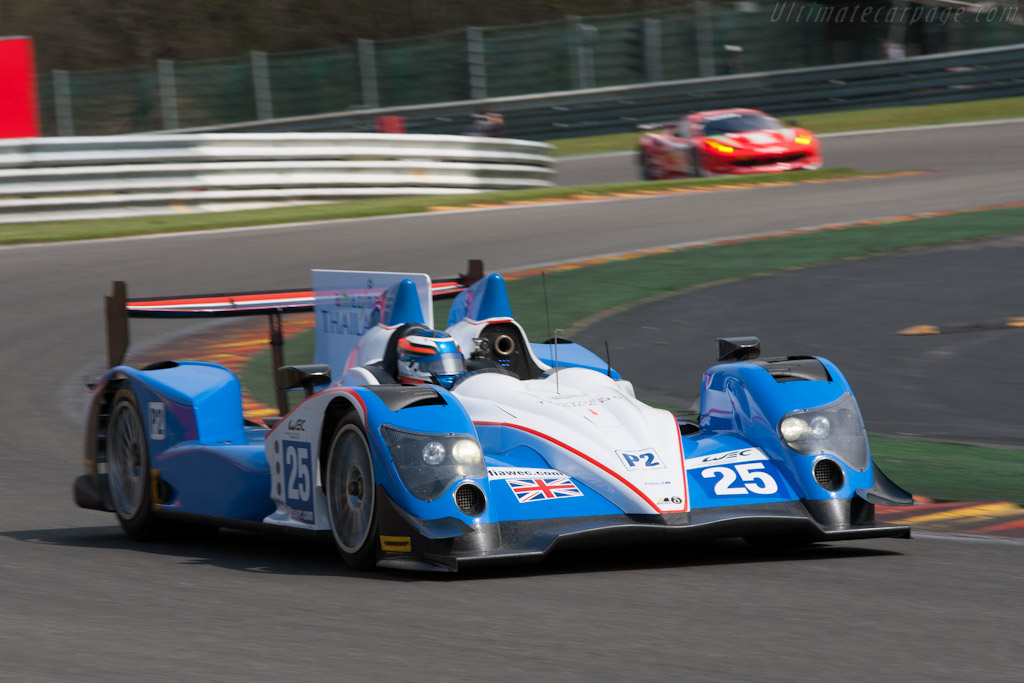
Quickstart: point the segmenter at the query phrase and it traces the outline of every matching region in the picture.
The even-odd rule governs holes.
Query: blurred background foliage
[[[1024,42],[1024,26],[1018,12],[1014,21],[948,23],[934,20],[903,23],[840,19],[839,9],[947,8],[951,0],[525,0],[503,3],[447,0],[0,0],[0,35],[29,35],[35,39],[41,119],[45,135],[89,135],[178,129],[364,109],[495,98],[585,88],[624,85],[907,56]],[[823,8],[835,11],[832,21],[799,19]]]
[[[0,35],[29,35],[35,38],[39,71],[55,69],[80,70],[131,67],[158,59],[191,60],[233,57],[250,51],[283,52],[332,47],[362,39],[382,40],[426,35],[469,26],[499,26],[557,19],[570,15],[594,15],[627,13],[690,5],[689,0],[517,0],[513,2],[483,2],[471,0],[239,0],[0,0]]]

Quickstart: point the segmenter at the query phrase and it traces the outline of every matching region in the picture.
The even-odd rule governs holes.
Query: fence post
[[[645,81],[663,81],[661,27],[661,20],[652,18],[645,18],[642,25],[644,70]]]
[[[52,70],[53,80],[55,113],[57,132],[58,136],[74,136],[74,126],[70,83],[68,70]]]
[[[566,25],[566,46],[568,53],[568,58],[570,69],[570,79],[566,89],[572,89],[577,87],[580,79],[580,69],[578,45],[581,20],[579,16],[573,15],[568,15],[565,17]]]
[[[174,65],[173,60],[165,59],[157,59],[158,83],[162,116],[164,129],[176,129],[180,127],[178,114]]]
[[[598,33],[598,29],[594,26],[582,24],[580,16],[570,15],[566,17],[570,57],[573,73],[574,87],[580,89],[593,88],[596,84],[592,45]]]
[[[358,58],[362,90],[363,106],[371,108],[376,108],[380,106],[378,79],[375,56],[375,46],[374,41],[366,39],[358,39]]]
[[[273,118],[273,107],[271,83],[267,53],[263,51],[251,51],[251,57],[252,73],[255,103],[257,118],[261,120]]]
[[[467,58],[470,90],[470,99],[487,99],[486,57],[483,30],[478,27],[466,27]]]
[[[698,72],[701,77],[713,77],[715,73],[714,24],[711,3],[707,0],[696,0],[695,4],[696,22],[696,39],[698,63]]]

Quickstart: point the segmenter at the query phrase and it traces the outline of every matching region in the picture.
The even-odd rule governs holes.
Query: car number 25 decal
[[[282,443],[284,459],[285,496],[287,505],[298,513],[298,518],[306,522],[313,522],[313,487],[311,447],[309,443],[284,440]]]
[[[765,463],[753,462],[751,463],[741,463],[730,466],[715,466],[702,469],[700,474],[703,479],[715,479],[713,491],[716,496],[756,494],[768,495],[777,493],[779,488],[775,478],[765,470]]]
[[[687,460],[687,469],[709,498],[740,496],[748,497],[763,496],[786,495],[785,488],[780,482],[780,475],[764,453],[757,449],[752,448],[709,455]]]

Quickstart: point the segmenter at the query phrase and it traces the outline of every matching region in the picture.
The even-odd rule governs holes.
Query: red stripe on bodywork
[[[225,307],[242,306],[312,306],[315,301],[315,293],[311,290],[287,290],[278,292],[243,293],[231,295],[208,295],[189,297],[129,300],[126,304],[126,310],[144,310],[148,311],[173,310],[217,310]],[[431,287],[432,296],[459,293],[467,288],[456,281],[432,282]]]
[[[678,442],[679,446],[680,462],[682,470],[683,485],[685,505],[685,511],[690,511],[690,504],[688,488],[688,477],[685,460],[685,450],[682,441],[682,434],[680,430]],[[674,415],[670,417],[673,421],[675,430],[679,432],[679,426]]]
[[[662,512],[654,502],[634,485],[620,475],[584,453],[550,436],[538,431],[521,425],[504,422],[473,422],[478,426],[500,426],[514,428],[526,432],[550,442],[580,457],[599,468],[619,481],[640,497],[658,513]]]

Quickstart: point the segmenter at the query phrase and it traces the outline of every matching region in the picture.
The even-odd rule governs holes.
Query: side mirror
[[[314,364],[312,365],[284,366],[277,369],[276,382],[279,389],[285,391],[300,388],[304,390],[306,398],[310,396],[315,392],[316,388],[331,383],[331,369],[329,365],[323,364]]]
[[[786,122],[788,126],[796,128],[800,126],[798,121],[794,119],[791,119]]]
[[[718,354],[717,358],[718,362],[751,360],[760,357],[760,343],[758,337],[736,337],[732,338],[717,338]]]

